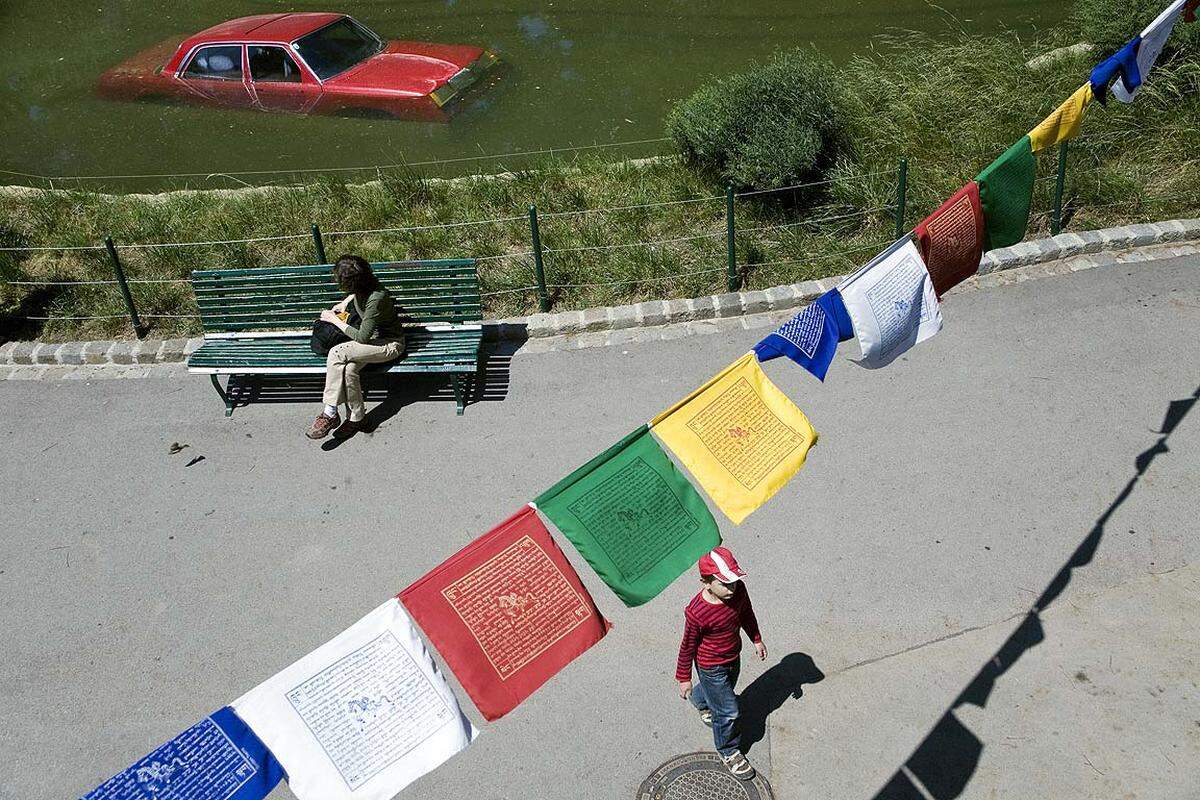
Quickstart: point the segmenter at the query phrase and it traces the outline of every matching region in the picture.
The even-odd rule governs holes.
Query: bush
[[[1104,57],[1118,50],[1144,29],[1168,4],[1168,0],[1076,0],[1073,11],[1073,19],[1082,39],[1097,46]],[[1164,51],[1164,59],[1173,52],[1191,59],[1200,59],[1200,22],[1187,24],[1181,20],[1177,24]]]
[[[729,182],[739,189],[769,189],[819,180],[847,150],[845,99],[833,65],[814,51],[795,49],[777,55],[766,65],[757,65],[749,71],[712,81],[672,108],[667,119],[667,131],[675,141],[686,162],[707,176]]]

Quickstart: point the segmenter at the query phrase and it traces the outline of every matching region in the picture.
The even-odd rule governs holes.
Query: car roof
[[[304,35],[312,32],[341,18],[346,15],[333,13],[302,12],[266,14],[243,17],[220,23],[197,33],[183,43],[186,49],[205,42],[235,39],[252,39],[256,41],[286,44]]]

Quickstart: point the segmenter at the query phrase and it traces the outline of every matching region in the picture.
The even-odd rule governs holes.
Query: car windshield
[[[369,30],[349,17],[345,17],[297,40],[292,46],[321,80],[326,80],[348,69],[382,50],[384,46],[382,40]]]

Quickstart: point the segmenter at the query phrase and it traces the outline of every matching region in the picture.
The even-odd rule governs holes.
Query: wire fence
[[[38,322],[130,319],[139,337],[147,330],[139,321],[197,319],[198,313],[139,313],[130,286],[189,286],[188,278],[126,278],[120,252],[228,246],[270,242],[294,242],[311,237],[318,263],[328,263],[323,242],[330,237],[389,235],[528,223],[531,248],[474,257],[476,263],[523,262],[519,269],[531,269],[533,281],[510,287],[490,289],[481,293],[481,298],[497,298],[521,294],[535,296],[542,312],[551,310],[551,292],[659,283],[725,273],[727,292],[743,288],[748,278],[757,281],[798,265],[838,262],[885,245],[891,240],[875,242],[849,250],[835,249],[759,261],[762,246],[778,248],[784,241],[771,241],[771,233],[786,234],[799,229],[834,234],[850,223],[890,216],[896,238],[904,234],[907,214],[908,160],[902,160],[896,169],[837,176],[825,180],[740,192],[729,186],[724,194],[651,202],[543,212],[530,205],[528,214],[405,226],[323,231],[315,223],[309,232],[194,241],[114,243],[110,238],[100,245],[71,244],[0,247],[0,253],[91,252],[107,251],[114,277],[110,279],[50,280],[0,280],[0,286],[56,288],[119,287],[126,310],[125,314],[69,315],[30,315],[15,318]],[[590,244],[556,247],[542,242],[538,220],[570,221],[595,215],[635,212],[644,213],[676,207],[718,203],[724,199],[723,220],[712,216],[711,223],[723,222],[721,229],[686,235],[604,244]],[[854,183],[886,177],[896,179],[893,203],[852,210],[828,205],[817,209],[823,213],[796,220],[739,227],[737,202],[840,183]],[[564,269],[560,258],[623,252],[638,248],[653,251],[715,241],[725,238],[721,252],[691,253],[692,259],[674,266],[677,271],[608,280],[575,282],[547,280],[545,272],[546,259]],[[1032,215],[1049,221],[1053,234],[1061,230],[1065,209],[1074,213],[1127,205],[1129,201],[1101,204],[1073,204],[1065,199],[1067,148],[1060,148],[1058,174],[1036,179],[1038,184],[1055,181],[1054,208]],[[1196,194],[1138,198],[1150,204],[1186,199],[1199,199]],[[1069,173],[1073,180],[1109,169],[1102,166],[1076,168]],[[1174,169],[1200,163],[1194,159],[1170,165]],[[713,261],[696,261],[696,255]]]
[[[0,169],[0,173],[49,182],[78,182],[147,179],[241,177],[276,175],[303,175],[363,172],[379,172],[423,166],[434,166],[543,155],[553,155],[665,142],[670,141],[669,137],[658,137],[645,139],[510,152],[498,154],[484,154],[443,159],[350,166],[307,168],[286,168],[263,170],[232,170],[201,172],[94,175],[62,175],[52,176],[4,169]]]

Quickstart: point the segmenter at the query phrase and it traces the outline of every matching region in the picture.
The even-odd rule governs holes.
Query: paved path
[[[766,370],[809,415],[823,437],[799,477],[740,528],[722,522],[723,533],[747,569],[772,659],[745,669],[754,761],[769,770],[780,798],[1194,797],[1200,787],[1199,545],[1200,407],[1185,415],[1158,449],[1168,405],[1200,389],[1200,262],[1179,259],[1094,270],[953,295],[945,303],[946,330],[885,371],[868,372],[840,359],[824,387],[783,360]],[[0,799],[74,797],[329,638],[557,479],[747,350],[761,332],[741,331],[655,343],[515,357],[509,383],[456,419],[451,402],[422,400],[401,407],[378,431],[326,452],[300,435],[316,405],[258,404],[226,418],[206,381],[177,373],[143,380],[1,382],[5,526],[0,531],[0,730]],[[640,609],[627,609],[569,552],[615,631],[454,760],[402,796],[624,800],[655,766],[673,755],[707,746],[706,731],[674,693],[672,674],[682,606],[696,587],[689,576]],[[1025,616],[1039,594],[1052,602],[1031,622]]]

